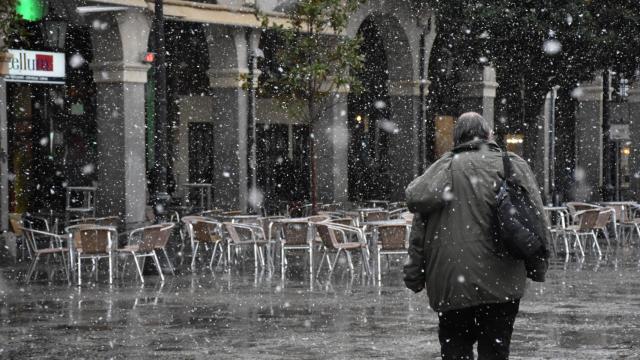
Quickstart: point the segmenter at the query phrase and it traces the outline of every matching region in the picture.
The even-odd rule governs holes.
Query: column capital
[[[603,101],[603,80],[602,75],[596,75],[592,80],[587,82],[581,83],[573,90],[572,95],[576,100],[581,101]]]
[[[471,66],[462,71],[461,77],[462,81],[458,82],[458,86],[460,91],[460,97],[465,98],[475,98],[490,97],[495,98],[498,85],[496,81],[496,70],[490,66]]]
[[[496,98],[496,90],[500,84],[494,81],[472,81],[470,82],[464,82],[458,83],[460,97],[465,98],[472,98],[489,97]]]
[[[389,96],[420,96],[420,80],[389,80],[388,82]]]
[[[244,83],[243,78],[248,77],[249,72],[249,68],[234,68],[230,69],[210,69],[206,72],[209,78],[210,87],[215,88],[242,88]],[[256,71],[254,75],[256,78],[260,75],[261,71]]]
[[[107,61],[103,62],[93,63],[89,65],[93,71],[94,83],[117,83],[121,82],[130,83],[147,83],[147,75],[150,65],[141,63],[126,63],[119,61]]]
[[[462,71],[461,76],[462,81],[458,83],[460,96],[463,98],[475,98],[488,97],[495,98],[497,89],[499,85],[496,81],[496,76],[495,69],[490,66],[472,66]]]

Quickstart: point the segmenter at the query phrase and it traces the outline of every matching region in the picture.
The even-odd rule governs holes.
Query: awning
[[[179,0],[164,0],[164,15],[167,19],[194,22],[257,28],[261,26],[261,21],[257,18],[253,9],[247,8],[232,7],[223,5],[200,3],[191,1]],[[107,5],[112,6],[123,6],[147,9],[152,12],[154,11],[154,2],[151,0],[89,0],[90,3]],[[285,16],[281,13],[270,12],[266,14],[272,23],[286,26],[287,20]]]

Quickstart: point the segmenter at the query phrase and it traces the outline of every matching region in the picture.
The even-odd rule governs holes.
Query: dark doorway
[[[388,156],[389,136],[387,127],[393,125],[389,120],[390,115],[388,89],[388,68],[384,46],[378,28],[371,18],[362,23],[358,33],[363,39],[361,51],[365,59],[363,69],[356,74],[363,86],[363,91],[359,94],[349,94],[349,118],[350,142],[348,158],[348,180],[349,200],[356,201],[371,199],[387,199],[389,194],[389,160]]]
[[[192,96],[210,96],[209,79],[206,74],[209,67],[209,58],[206,43],[204,24],[179,21],[167,21],[165,25],[167,79],[167,118],[169,129],[167,133],[168,154],[177,153],[176,143],[177,131],[180,119],[180,103],[181,97]],[[154,102],[155,92],[154,67],[151,67],[148,76],[149,81],[146,88],[147,118],[146,152],[147,160],[147,177],[150,181],[150,189],[154,189],[155,176],[153,175],[155,158],[155,125]],[[170,156],[167,171],[168,191],[172,196],[177,186],[174,174],[174,157]],[[189,174],[190,182],[196,182],[195,179],[202,178],[209,179],[201,182],[210,183],[213,179],[213,168],[211,168],[210,175],[202,175],[208,169],[196,170],[190,166]],[[153,36],[149,36],[149,50],[153,50]],[[211,159],[203,159],[202,163],[212,163]],[[192,178],[192,171],[196,171],[196,176]]]
[[[291,159],[293,168],[290,175],[295,188],[289,190],[289,194],[293,200],[302,201],[310,201],[310,168],[311,170],[309,151],[309,138],[310,134],[308,125],[293,125],[291,128]]]
[[[271,214],[281,207],[275,205],[281,200],[288,200],[287,191],[290,185],[288,181],[288,175],[291,170],[290,166],[289,151],[289,129],[287,125],[271,125],[267,124],[256,127],[257,149],[257,181],[258,187],[264,194],[264,204],[269,207],[274,207],[266,210]]]
[[[188,156],[189,162],[189,183],[208,183],[212,184],[214,181],[214,150],[213,146],[214,132],[214,127],[212,123],[196,122],[191,122],[189,126]]]
[[[61,118],[62,106],[55,104],[56,99],[62,99],[64,87],[40,84],[32,84],[10,83],[8,87],[8,115],[8,158],[10,177],[10,211],[23,213],[37,211],[45,209],[59,210],[63,207],[64,195],[63,182],[65,149],[64,134]]]
[[[257,149],[257,178],[258,188],[263,192],[267,214],[272,214],[282,210],[286,204],[290,205],[295,202],[302,202],[308,199],[309,189],[309,182],[308,127],[303,125],[263,124],[256,127]]]
[[[457,84],[461,81],[457,70],[460,66],[450,49],[447,36],[438,34],[433,45],[430,55],[428,79],[430,81],[429,90],[425,100],[426,110],[425,118],[426,132],[426,157],[427,163],[432,163],[453,147],[453,128],[460,110],[459,90]]]
[[[25,36],[11,41],[13,48],[41,51],[64,52],[66,57],[66,84],[7,82],[7,132],[8,142],[6,152],[8,164],[9,192],[9,211],[18,213],[42,211],[65,211],[65,186],[91,186],[96,179],[97,151],[95,113],[95,87],[90,66],[92,59],[90,29],[67,23],[65,44],[50,44],[45,38],[43,22],[24,23],[26,27]]]

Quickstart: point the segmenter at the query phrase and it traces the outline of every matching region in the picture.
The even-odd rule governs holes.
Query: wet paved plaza
[[[79,288],[57,280],[50,284],[44,279],[26,285],[21,278],[27,265],[2,265],[0,321],[0,358],[36,358],[239,359],[433,359],[439,357],[436,314],[428,308],[425,292],[415,295],[402,286],[400,262],[395,263],[384,276],[382,285],[366,284],[358,274],[353,278],[340,266],[330,281],[324,273],[311,285],[305,270],[303,258],[290,265],[286,281],[282,282],[279,274],[255,273],[251,267],[225,272],[202,271],[171,276],[162,285],[157,276],[149,276],[143,287],[131,273],[110,287],[103,278],[96,283],[88,282]],[[512,359],[640,359],[640,253],[634,247],[613,249],[599,262],[591,255],[584,263],[555,261],[545,284],[530,283],[515,325],[512,347]]]

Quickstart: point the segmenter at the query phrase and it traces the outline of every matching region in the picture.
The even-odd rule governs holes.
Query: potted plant
[[[9,69],[9,63],[12,57],[12,54],[8,52],[9,42],[9,36],[19,31],[18,15],[16,13],[16,7],[18,0],[0,0],[0,76],[7,74]]]

